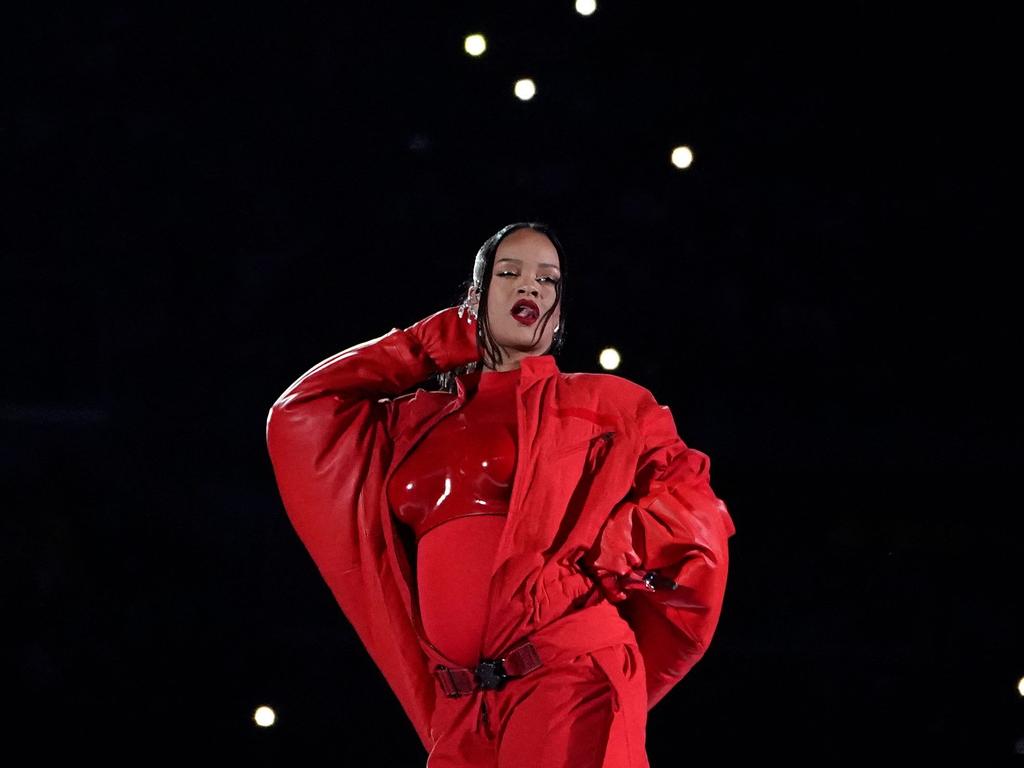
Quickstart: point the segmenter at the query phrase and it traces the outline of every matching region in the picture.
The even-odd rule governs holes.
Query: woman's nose
[[[516,290],[520,293],[528,293],[534,296],[538,296],[540,291],[536,287],[528,286],[521,286]]]

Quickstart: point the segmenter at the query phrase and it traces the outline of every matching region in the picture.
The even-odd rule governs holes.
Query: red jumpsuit
[[[463,408],[438,423],[394,472],[388,485],[389,502],[398,519],[413,528],[416,541],[416,574],[425,653],[451,667],[473,668],[481,658],[491,567],[508,511],[516,463],[516,388],[520,380],[520,369],[506,372],[477,373],[466,380],[470,396]],[[646,707],[638,707],[632,720],[616,719],[614,691],[602,666],[627,668],[623,680],[640,700],[647,697],[633,641],[579,656],[563,665],[544,668],[496,693],[490,714],[482,697],[480,710],[439,709],[431,726],[443,735],[431,752],[428,766],[498,765],[507,768],[568,765],[600,768],[612,751],[622,752],[610,764],[629,765],[628,752],[632,742],[636,760],[642,759]]]
[[[430,755],[428,766],[592,766],[641,768],[647,765],[643,742],[646,714],[703,656],[719,618],[727,570],[727,538],[735,531],[725,505],[710,489],[707,457],[680,440],[670,413],[646,389],[614,375],[560,373],[550,355],[525,358],[518,372],[459,376],[457,394],[424,391],[393,397],[433,373],[477,360],[475,321],[466,323],[449,307],[409,327],[349,348],[309,370],[276,401],[267,421],[268,446],[285,509],[335,596],[404,708]],[[543,664],[501,686],[449,699],[435,674],[438,665],[471,667],[479,658],[496,658],[528,638]],[[678,587],[651,592],[634,577],[645,572]],[[400,531],[406,525],[417,534],[415,552],[405,548]]]

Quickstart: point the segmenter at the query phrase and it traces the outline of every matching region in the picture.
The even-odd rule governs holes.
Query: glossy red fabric
[[[468,378],[467,400],[462,407],[436,424],[392,473],[388,485],[388,501],[397,518],[414,529],[417,541],[430,531],[451,519],[471,515],[507,515],[516,462],[516,387],[520,379],[520,370],[478,373]]]
[[[574,658],[606,648],[635,645],[640,659],[631,672],[608,677],[621,708],[653,707],[704,655],[719,620],[727,574],[729,537],[735,530],[725,504],[712,492],[708,457],[682,442],[670,412],[644,387],[612,374],[562,374],[551,355],[524,358],[516,394],[518,456],[508,511],[492,562],[481,649],[490,658],[527,635],[541,643],[548,673]],[[466,382],[459,378],[457,394],[420,390],[397,396],[433,374],[478,360],[474,327],[452,307],[327,358],[293,383],[271,407],[267,425],[268,448],[284,507],[333,594],[405,710],[427,750],[450,747],[437,728],[439,713],[456,712],[477,733],[490,691],[450,700],[443,698],[431,670],[438,663],[460,666],[429,643],[421,624],[414,573],[387,498],[389,476],[441,419],[466,405]],[[680,585],[675,591],[646,592],[634,576],[652,570]],[[644,766],[645,758],[634,746],[621,756],[605,758],[604,766]],[[527,675],[498,693],[513,697],[513,684],[526,685]],[[644,675],[643,697],[636,696],[636,674]]]
[[[492,566],[506,518],[516,464],[516,390],[521,371],[475,373],[467,378],[467,403],[443,419],[430,430],[391,475],[388,485],[388,501],[397,518],[413,530],[416,541],[416,579],[423,630],[432,643],[461,666],[474,667],[480,658]]]

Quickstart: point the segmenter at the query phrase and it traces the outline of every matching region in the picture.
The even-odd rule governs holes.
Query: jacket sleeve
[[[669,407],[658,404],[646,390],[637,415],[641,446],[631,493],[611,511],[594,548],[584,556],[584,563],[612,601],[617,603],[636,633],[647,674],[648,706],[653,707],[702,657],[718,624],[728,571],[728,539],[736,531],[724,501],[717,498],[710,485],[710,461],[706,454],[688,447],[679,436]],[[653,587],[641,579],[647,574],[658,578]]]
[[[432,687],[426,669],[417,669],[415,635],[399,595],[389,561],[381,516],[385,474],[392,456],[392,426],[397,414],[391,397],[436,373],[477,360],[476,323],[469,315],[460,319],[454,306],[435,313],[404,330],[394,329],[382,336],[341,351],[314,366],[284,391],[270,409],[266,430],[268,450],[282,501],[292,524],[340,606],[396,694],[429,751],[429,707],[432,703]]]

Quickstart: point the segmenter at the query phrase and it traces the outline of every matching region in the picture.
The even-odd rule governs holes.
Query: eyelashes
[[[560,281],[558,279],[548,276],[542,276],[537,279],[540,280],[545,280],[551,284],[556,284]],[[502,271],[496,276],[502,277],[511,275],[512,276],[518,276],[517,273],[512,272],[508,271]]]

